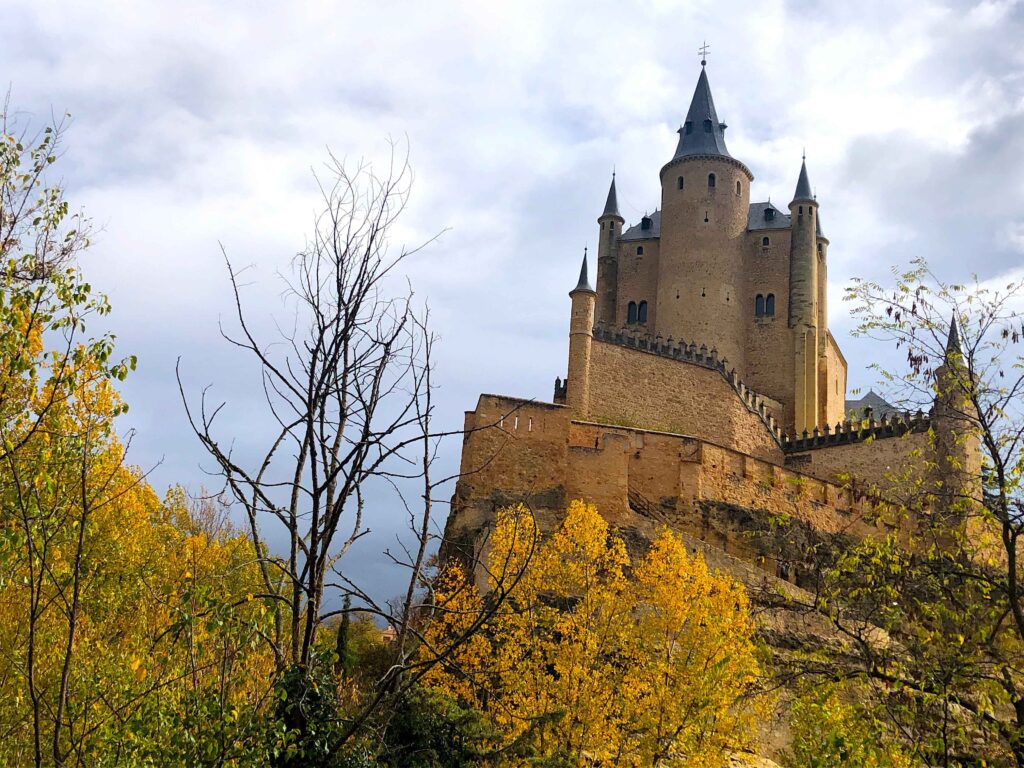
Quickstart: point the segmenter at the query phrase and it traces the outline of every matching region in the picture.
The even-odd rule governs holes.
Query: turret
[[[576,287],[569,293],[571,301],[571,311],[569,341],[569,360],[566,387],[566,403],[572,410],[574,418],[585,418],[589,411],[589,373],[593,336],[593,328],[595,316],[596,293],[590,284],[588,275],[587,254],[585,249],[579,277]]]
[[[789,206],[791,218],[789,325],[794,331],[794,374],[795,378],[794,425],[797,434],[812,430],[819,422],[819,358],[823,357],[826,327],[820,315],[817,240],[817,203],[813,196],[804,157],[793,199]]]
[[[613,325],[616,317],[618,277],[618,246],[624,220],[618,211],[615,175],[614,171],[604,209],[598,219],[599,227],[597,275],[598,300],[596,310],[596,319]]]
[[[662,202],[655,333],[713,347],[739,371],[744,371],[744,337],[748,312],[744,298],[746,272],[743,259],[752,175],[745,165],[731,156],[725,144],[726,123],[719,121],[706,70],[703,66],[682,128],[674,156],[661,170]]]
[[[981,502],[981,476],[980,447],[977,416],[971,397],[975,383],[971,378],[964,356],[955,313],[951,320],[942,363],[935,371],[936,398],[931,414],[934,439],[937,499],[939,503],[940,522],[946,525],[963,518],[971,502]]]

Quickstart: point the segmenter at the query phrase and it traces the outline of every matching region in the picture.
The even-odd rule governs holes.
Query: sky
[[[731,152],[755,173],[751,199],[789,203],[804,150],[829,244],[830,324],[850,363],[850,387],[865,390],[876,382],[865,366],[886,353],[850,336],[851,323],[842,288],[854,276],[884,279],[894,267],[924,255],[943,278],[1001,281],[1024,273],[1024,4],[1017,2],[742,1],[400,2],[64,2],[0,0],[0,79],[21,119],[41,126],[54,114],[72,114],[60,171],[72,207],[83,209],[98,230],[81,266],[94,286],[108,294],[115,309],[109,321],[123,353],[139,355],[138,371],[121,388],[131,408],[121,426],[134,431],[130,461],[147,470],[158,491],[178,482],[195,491],[218,483],[186,421],[173,371],[179,357],[187,391],[227,402],[220,427],[242,456],[267,439],[251,362],[220,339],[218,324],[231,318],[231,297],[221,248],[246,274],[250,318],[268,334],[285,311],[280,277],[310,232],[318,201],[313,172],[323,169],[329,151],[350,161],[386,162],[391,141],[407,143],[415,176],[410,205],[393,234],[394,247],[417,245],[441,235],[406,264],[418,301],[429,302],[437,345],[437,422],[457,429],[481,391],[550,400],[555,376],[565,376],[569,299],[584,246],[593,245],[612,169],[616,169],[620,210],[630,224],[659,205],[658,171],[671,155],[700,70],[697,48],[707,40],[709,80]],[[380,497],[371,533],[348,557],[368,590],[384,598],[400,589],[401,578],[382,555],[404,525],[396,504]],[[458,467],[458,439],[442,449],[441,469]]]

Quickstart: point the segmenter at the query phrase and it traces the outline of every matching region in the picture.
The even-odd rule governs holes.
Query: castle
[[[751,586],[804,587],[806,549],[819,534],[870,535],[886,525],[878,510],[890,502],[897,485],[922,477],[944,463],[935,450],[958,452],[957,465],[980,469],[975,443],[934,439],[951,429],[950,411],[939,398],[929,413],[899,413],[875,396],[871,408],[851,418],[846,400],[847,362],[828,328],[827,293],[828,242],[804,161],[787,212],[767,202],[750,202],[752,171],[729,153],[704,64],[673,155],[660,170],[661,206],[629,228],[618,208],[614,175],[598,225],[596,288],[591,285],[586,254],[571,299],[567,377],[556,379],[552,403],[486,394],[466,416],[461,470],[446,531],[446,545],[479,556],[497,509],[517,502],[529,505],[543,529],[555,527],[571,498],[589,500],[632,543],[641,548],[661,525],[670,525],[715,567],[726,569]],[[779,515],[799,527],[801,536],[777,537]],[[953,326],[948,350],[958,344]]]

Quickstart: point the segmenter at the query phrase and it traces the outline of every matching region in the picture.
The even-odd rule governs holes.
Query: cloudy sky
[[[1019,2],[731,2],[391,2],[103,3],[0,0],[0,72],[23,119],[45,121],[53,111],[74,115],[61,171],[72,203],[85,209],[100,230],[83,266],[94,285],[110,294],[121,350],[139,355],[139,371],[123,387],[132,408],[123,427],[136,429],[132,461],[153,471],[156,486],[210,484],[202,452],[186,426],[173,375],[177,357],[194,392],[208,384],[228,403],[223,426],[243,451],[262,438],[248,362],[221,342],[216,324],[231,311],[219,242],[237,265],[250,265],[248,296],[263,328],[282,307],[278,276],[309,232],[317,200],[312,175],[330,150],[351,160],[386,158],[389,136],[408,141],[417,180],[395,244],[413,245],[445,232],[408,266],[418,296],[428,300],[439,335],[440,420],[456,428],[481,391],[550,399],[553,377],[565,374],[568,301],[584,244],[593,244],[612,166],[618,170],[620,208],[630,224],[659,203],[658,170],[671,157],[699,70],[697,47],[709,41],[709,78],[732,153],[756,174],[752,199],[789,202],[804,149],[830,241],[831,324],[851,363],[851,387],[874,383],[861,369],[878,351],[851,341],[841,285],[853,275],[883,277],[891,266],[925,254],[945,277],[1019,273],[1024,253],[1024,5]],[[356,558],[377,595],[396,588],[379,555],[401,522],[386,512]],[[455,467],[458,447],[454,442],[442,458]]]

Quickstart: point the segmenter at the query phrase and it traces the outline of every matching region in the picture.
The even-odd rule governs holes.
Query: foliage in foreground
[[[549,765],[721,766],[730,751],[749,745],[758,713],[755,684],[759,669],[745,590],[733,580],[710,572],[700,556],[690,556],[681,540],[666,529],[643,558],[632,564],[625,547],[593,506],[573,501],[561,529],[535,552],[519,587],[483,631],[428,676],[430,685],[485,713],[498,735],[493,748],[501,751],[500,765],[526,765],[539,758]],[[481,597],[454,564],[445,574],[436,601],[440,615],[427,635],[427,644],[443,641],[445,633],[457,633]],[[527,559],[533,539],[532,518],[523,507],[500,513],[487,565],[494,572]]]

